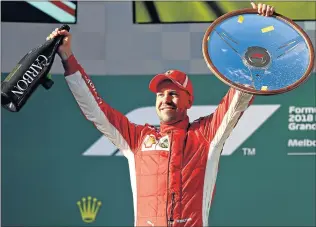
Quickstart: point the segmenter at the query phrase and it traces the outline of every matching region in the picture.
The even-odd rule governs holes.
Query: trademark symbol
[[[243,155],[246,156],[255,156],[256,154],[256,149],[254,148],[242,148],[243,152]]]

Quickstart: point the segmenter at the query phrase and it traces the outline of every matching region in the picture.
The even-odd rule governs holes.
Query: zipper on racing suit
[[[169,220],[168,225],[170,224],[171,227],[174,221],[173,214],[173,212],[175,204],[175,194],[176,193],[172,192],[172,200],[171,209],[170,216]]]
[[[170,215],[170,219],[168,216],[168,206],[169,188],[169,181],[170,163],[172,151],[172,132],[167,132],[167,133],[169,136],[170,143],[169,145],[170,149],[169,154],[168,166],[167,179],[167,194],[166,211],[167,225],[168,227],[172,227],[174,220],[173,213],[175,205],[175,194],[177,193],[173,192],[171,193],[172,201]],[[187,140],[188,133],[187,135],[187,132],[184,140],[184,147],[185,147]],[[190,125],[189,123],[187,130],[188,132]],[[181,191],[180,194],[181,196]],[[184,155],[183,153],[182,155]],[[183,151],[184,153],[184,150]]]
[[[172,151],[172,134],[171,132],[167,132],[167,133],[169,137],[170,144],[169,145],[170,148],[169,153],[168,165],[167,180],[167,197],[166,208],[166,212],[167,226],[170,227],[172,226],[173,222],[173,216],[174,196],[174,191],[172,194],[172,201],[171,216],[169,220],[169,216],[168,212],[169,194],[169,179],[170,167],[170,163]]]

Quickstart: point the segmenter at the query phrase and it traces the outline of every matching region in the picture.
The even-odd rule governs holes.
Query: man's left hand
[[[253,8],[253,9],[257,9],[258,10],[258,14],[264,16],[272,16],[275,10],[273,6],[268,5],[260,3],[259,2],[257,6],[254,2],[251,2],[251,4]]]

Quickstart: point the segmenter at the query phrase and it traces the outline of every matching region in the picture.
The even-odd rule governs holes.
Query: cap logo
[[[172,70],[167,70],[169,71],[165,72],[165,75],[168,75],[172,73],[174,71]]]
[[[178,81],[174,81],[176,82],[180,85],[184,87],[186,87],[188,82],[188,76],[186,75],[184,83],[182,84]],[[165,72],[165,75],[168,75],[173,73],[175,71],[173,70],[169,70]]]

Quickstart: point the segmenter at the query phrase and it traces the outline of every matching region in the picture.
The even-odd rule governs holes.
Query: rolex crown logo
[[[95,221],[96,217],[97,214],[102,204],[101,201],[98,201],[97,198],[93,198],[93,200],[91,196],[86,197],[88,198],[83,197],[80,201],[77,202],[81,215],[82,219],[85,223],[91,223]]]

